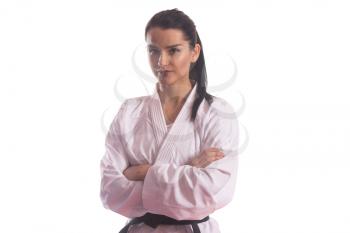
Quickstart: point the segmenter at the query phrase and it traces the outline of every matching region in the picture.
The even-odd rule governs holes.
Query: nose
[[[167,60],[169,60],[166,54],[162,53],[159,57],[158,62],[158,66],[167,66],[169,61]]]

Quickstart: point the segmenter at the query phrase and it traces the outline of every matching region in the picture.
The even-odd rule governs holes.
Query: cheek
[[[155,71],[158,67],[158,61],[156,57],[154,56],[148,56],[148,59],[150,67],[153,72],[155,72]]]
[[[156,56],[150,56],[149,54],[148,58],[149,64],[153,66],[152,67],[156,65],[158,60],[157,60]]]
[[[184,56],[182,57],[177,58],[179,59],[175,59],[174,64],[173,64],[176,68],[177,71],[181,73],[185,73],[189,71],[190,63],[190,59],[187,57]]]

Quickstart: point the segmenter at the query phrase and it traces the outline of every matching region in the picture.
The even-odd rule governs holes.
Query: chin
[[[174,77],[170,75],[169,77],[169,75],[165,77],[158,77],[158,80],[161,84],[168,85],[174,84],[177,80],[176,77]]]
[[[175,81],[173,80],[162,79],[158,79],[160,84],[165,85],[171,85],[175,83]]]

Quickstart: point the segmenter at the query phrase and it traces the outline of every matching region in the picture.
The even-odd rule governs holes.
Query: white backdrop
[[[120,98],[148,94],[153,88],[152,83],[140,77],[139,71],[150,73],[144,50],[144,27],[151,16],[160,10],[178,8],[190,16],[194,21],[202,41],[208,70],[209,90],[212,94],[224,97],[237,108],[243,107],[238,119],[242,130],[240,164],[236,192],[232,203],[211,215],[218,220],[222,233],[350,233],[349,195],[350,161],[350,123],[349,64],[350,60],[349,5],[348,1],[306,0],[286,1],[282,0],[208,1],[143,1],[57,1],[19,0],[15,1],[1,0],[0,5],[0,183],[0,232],[57,233],[103,233],[118,232],[127,219],[102,207],[99,197],[100,174],[99,162],[103,155],[106,129],[120,105]],[[214,88],[228,80],[235,80],[223,89]]]

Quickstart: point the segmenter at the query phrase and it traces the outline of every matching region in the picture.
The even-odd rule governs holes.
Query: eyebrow
[[[173,44],[175,45],[166,46],[166,48],[171,48],[183,45],[181,44]],[[152,45],[148,45],[148,47],[156,47],[158,46]]]

